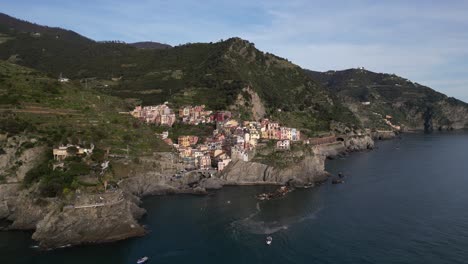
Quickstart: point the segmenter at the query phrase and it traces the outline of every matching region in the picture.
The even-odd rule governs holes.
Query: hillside
[[[428,131],[435,129],[459,129],[468,127],[468,104],[454,98],[449,97],[430,88],[395,75],[373,72],[363,69],[351,69],[342,71],[330,71],[324,72],[306,71],[309,76],[328,88],[330,92],[337,94],[343,103],[354,112],[365,126],[387,127],[381,120],[387,115],[391,115],[393,124],[402,124],[408,129],[424,129]],[[369,105],[362,104],[369,101]]]
[[[145,42],[140,42],[130,43],[131,46],[141,49],[165,49],[173,47],[171,46],[170,45],[157,42],[147,41],[143,41]]]
[[[35,135],[42,139],[48,146],[79,140],[89,143],[93,143],[102,148],[111,148],[111,152],[118,154],[125,153],[128,144],[131,153],[138,155],[148,153],[158,149],[167,150],[167,146],[154,136],[154,132],[138,124],[134,123],[134,119],[127,115],[122,115],[117,112],[127,110],[126,102],[118,98],[99,93],[94,90],[83,87],[78,83],[60,83],[56,80],[49,78],[40,72],[3,61],[0,61],[0,132],[12,135],[19,134],[26,132],[31,135]]]
[[[75,80],[87,78],[87,85],[102,92],[124,98],[134,98],[146,104],[157,104],[168,101],[177,107],[186,104],[205,104],[209,108],[214,110],[231,109],[242,119],[269,117],[277,119],[286,125],[297,127],[312,135],[316,132],[327,131],[332,120],[338,121],[352,125],[357,125],[357,121],[351,112],[340,104],[333,96],[303,73],[302,69],[286,60],[258,50],[253,43],[237,38],[233,38],[215,43],[196,43],[183,45],[167,49],[138,49],[130,45],[121,43],[103,43],[91,42],[84,38],[78,41],[59,38],[52,34],[43,34],[39,37],[17,30],[4,31],[7,40],[0,44],[0,58],[45,72],[53,76],[63,75]]]
[[[3,15],[0,30],[0,59],[39,70],[56,78],[61,74],[73,80],[80,81],[98,92],[116,96],[131,102],[147,105],[158,104],[168,101],[175,107],[190,104],[204,104],[211,110],[232,110],[239,119],[256,119],[267,117],[278,120],[284,124],[302,129],[308,136],[329,130],[331,121],[338,121],[347,125],[386,129],[388,125],[384,121],[384,116],[391,115],[394,124],[401,125],[408,129],[438,129],[465,128],[468,122],[465,118],[466,104],[423,86],[394,75],[375,73],[362,69],[322,72],[305,71],[287,60],[258,50],[253,43],[237,38],[233,38],[215,43],[192,43],[164,49],[152,48],[154,43],[129,44],[114,42],[98,43],[70,31],[45,27],[22,21]],[[61,37],[57,36],[57,30],[61,32]],[[362,102],[371,102],[363,106]]]
[[[0,32],[4,34],[15,34],[22,33],[31,34],[36,37],[43,34],[50,35],[63,40],[73,41],[88,42],[92,42],[92,40],[82,36],[77,33],[70,30],[54,27],[49,27],[36,24],[32,23],[22,20],[14,18],[3,13],[0,13]]]

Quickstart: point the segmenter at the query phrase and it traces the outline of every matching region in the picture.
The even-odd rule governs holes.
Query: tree
[[[74,146],[71,146],[67,148],[67,154],[71,155],[72,156],[76,155],[78,152],[78,148]]]

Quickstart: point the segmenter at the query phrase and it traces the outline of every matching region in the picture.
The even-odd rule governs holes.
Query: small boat
[[[149,259],[149,258],[145,256],[145,257],[138,259],[136,263],[139,264],[146,263]]]
[[[273,240],[271,236],[268,236],[266,239],[266,243],[267,245],[271,245],[272,241]]]

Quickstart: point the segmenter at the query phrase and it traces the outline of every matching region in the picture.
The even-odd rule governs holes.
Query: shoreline
[[[168,178],[159,176],[153,173],[135,176],[125,179],[122,186],[113,193],[107,193],[95,195],[86,194],[82,197],[84,206],[77,202],[74,209],[59,210],[52,205],[47,209],[35,205],[34,201],[28,200],[27,195],[22,195],[17,204],[19,210],[15,210],[10,229],[27,230],[32,233],[32,239],[39,242],[40,248],[45,250],[58,248],[67,245],[75,246],[80,245],[108,243],[130,238],[143,236],[151,231],[141,225],[140,219],[146,212],[145,208],[141,207],[143,198],[148,196],[185,194],[194,195],[211,195],[217,190],[227,186],[281,186],[287,183],[296,188],[304,189],[321,185],[333,176],[325,170],[325,161],[331,157],[348,154],[359,151],[371,150],[374,146],[374,140],[368,135],[354,135],[347,138],[347,141],[321,146],[313,146],[313,153],[309,154],[298,164],[292,164],[288,167],[280,169],[259,163],[251,162],[233,163],[231,167],[226,168],[227,171],[210,178],[201,178],[196,175],[188,175],[184,182],[168,184]],[[99,201],[99,197],[106,200],[105,205],[98,207],[85,205],[91,201]],[[247,169],[246,173],[235,171],[240,168]],[[27,218],[31,224],[20,224]],[[123,197],[123,200],[119,201],[114,197]],[[193,187],[188,188],[183,186],[189,186],[194,183]],[[60,201],[56,198],[54,203]]]

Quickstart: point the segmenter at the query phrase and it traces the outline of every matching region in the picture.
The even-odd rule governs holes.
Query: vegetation
[[[261,149],[260,148],[252,161],[265,164],[273,167],[280,168],[285,168],[293,164],[296,164],[304,159],[304,153],[311,153],[311,149],[309,147],[302,144],[292,144],[290,150],[276,150],[275,147],[276,146],[274,141],[269,141],[266,146]]]
[[[60,195],[71,191],[85,184],[79,179],[83,175],[93,174],[89,164],[103,162],[108,149],[112,155],[127,155],[134,156],[149,155],[156,151],[171,151],[170,147],[158,138],[149,126],[134,126],[135,121],[131,116],[118,114],[118,112],[126,110],[127,105],[122,99],[100,93],[92,89],[83,88],[74,83],[61,84],[36,71],[0,60],[0,93],[9,98],[17,98],[18,101],[3,101],[0,105],[0,133],[6,133],[10,135],[24,134],[39,139],[38,144],[45,144],[51,147],[66,143],[78,144],[86,146],[95,145],[95,150],[89,161],[75,160],[66,160],[64,169],[52,170],[52,157],[48,157],[46,162],[42,162],[26,174],[23,184],[26,188],[37,183],[41,195],[49,197]],[[24,142],[18,150],[19,152],[35,146],[36,143]],[[66,150],[71,155],[76,154],[77,148],[71,147]]]
[[[363,125],[367,127],[382,128],[389,128],[382,120],[387,115],[393,116],[392,122],[405,125],[409,127],[416,127],[425,121],[424,116],[430,112],[432,117],[440,125],[451,125],[448,116],[452,113],[444,113],[443,105],[468,108],[468,105],[458,100],[446,96],[429,88],[392,74],[376,73],[362,69],[348,69],[350,70],[322,72],[305,71],[310,77],[321,83],[340,98],[343,104],[358,110],[361,120],[365,120]],[[370,102],[369,106],[363,106],[361,102]]]
[[[347,108],[342,107],[339,102],[317,83],[312,80],[297,66],[282,58],[257,50],[253,43],[237,38],[233,38],[216,43],[196,43],[183,45],[167,49],[139,49],[123,43],[97,43],[87,39],[57,38],[55,33],[45,32],[39,38],[20,30],[8,30],[3,32],[12,38],[2,44],[0,51],[0,59],[11,59],[13,55],[17,63],[43,71],[55,76],[62,74],[76,80],[81,79],[83,85],[101,92],[124,98],[134,98],[145,104],[158,104],[169,100],[175,107],[188,104],[205,104],[209,109],[218,110],[227,109],[236,102],[237,97],[245,86],[249,86],[258,93],[267,110],[267,115],[274,116],[279,108],[291,117],[283,120],[284,125],[294,125],[288,120],[301,120],[297,124],[310,131],[328,130],[330,121],[334,120],[351,124],[358,124],[357,120]],[[244,109],[240,109],[240,114],[244,119],[252,116]],[[14,97],[7,100],[15,100]]]
[[[157,133],[161,133],[164,131],[168,131],[169,133],[169,137],[174,141],[172,142],[177,142],[179,136],[190,135],[195,135],[201,138],[202,139],[212,136],[215,126],[214,124],[201,124],[196,126],[192,125],[184,124],[180,123],[176,123],[173,127],[153,127]]]
[[[121,99],[103,94],[91,89],[83,88],[73,83],[67,84],[61,84],[36,71],[6,62],[0,60],[0,93],[9,97],[18,98],[20,103],[8,103],[0,104],[0,131],[16,134],[26,131],[36,134],[51,146],[62,143],[87,144],[93,143],[104,149],[109,147],[112,153],[118,154],[126,152],[128,146],[131,154],[138,155],[150,154],[154,151],[166,151],[170,149],[167,145],[156,137],[151,129],[147,126],[133,127],[134,120],[131,116],[118,114],[118,112],[127,110],[127,104]]]

